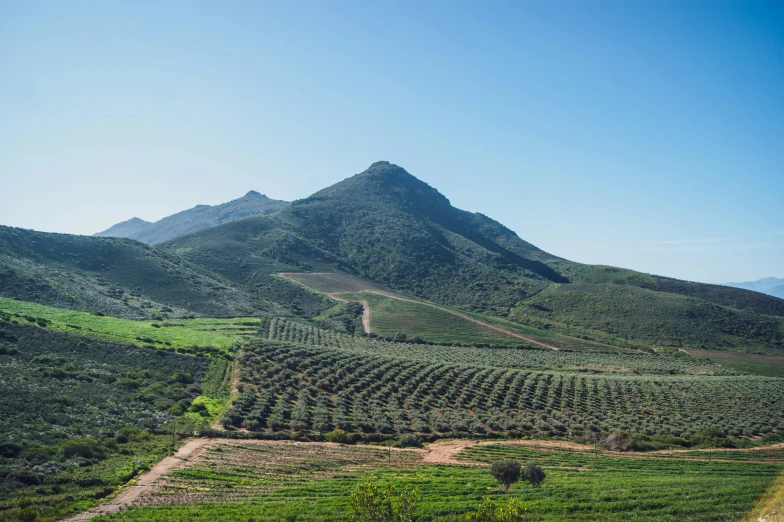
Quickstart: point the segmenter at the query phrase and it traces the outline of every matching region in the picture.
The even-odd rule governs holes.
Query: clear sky
[[[197,204],[218,204],[253,189],[278,199],[294,200],[363,170],[375,160],[390,160],[442,191],[457,207],[488,214],[544,250],[576,261],[607,264],[698,281],[725,282],[784,276],[784,2],[592,1],[294,1],[266,2],[0,0],[0,224],[87,235],[134,216],[152,221]]]

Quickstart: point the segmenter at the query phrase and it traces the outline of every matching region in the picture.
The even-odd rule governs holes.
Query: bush
[[[486,498],[482,504],[474,511],[466,514],[466,522],[524,522],[524,505],[519,499],[510,499],[505,506],[497,506],[490,498]]]
[[[518,461],[512,460],[504,460],[493,463],[491,467],[491,474],[507,491],[510,485],[519,480],[521,471],[521,465]]]
[[[546,474],[542,468],[542,467],[532,462],[527,463],[522,472],[522,479],[532,484],[533,486],[538,487],[545,478]]]
[[[411,433],[406,433],[408,434],[403,434],[399,437],[398,444],[401,447],[422,447],[422,442],[419,437],[415,434]]]
[[[335,429],[335,430],[325,433],[324,436],[325,441],[343,444],[348,444],[354,441],[353,439],[348,433],[341,429]]]
[[[404,488],[399,491],[391,486],[387,486],[385,490],[381,491],[372,483],[366,482],[357,485],[354,492],[350,496],[350,510],[346,520],[350,522],[410,522],[414,520],[413,512],[416,504],[420,499],[419,490],[408,490]]]

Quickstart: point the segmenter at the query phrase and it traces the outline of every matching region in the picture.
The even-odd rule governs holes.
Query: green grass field
[[[695,350],[691,349],[687,351],[696,359],[702,360],[708,359],[713,362],[732,369],[745,373],[774,377],[784,378],[784,357],[770,355],[742,354],[731,352],[727,352],[704,350]]]
[[[260,323],[258,318],[205,318],[150,321],[139,321],[96,315],[92,313],[56,308],[18,300],[0,297],[0,312],[6,320],[14,320],[22,324],[38,324],[52,330],[65,331],[76,334],[106,340],[148,347],[153,346],[169,350],[176,349],[184,351],[193,346],[204,346],[217,348],[225,351],[242,339],[255,334]]]
[[[370,308],[370,320],[371,332],[381,336],[391,337],[400,332],[404,333],[410,338],[417,337],[437,343],[448,343],[510,345],[527,344],[524,340],[470,321],[439,308],[412,301],[406,301],[375,293],[364,292],[354,294],[341,292],[340,297],[349,300],[367,302]]]
[[[520,483],[505,492],[492,478],[487,467],[477,467],[422,464],[412,452],[393,452],[390,464],[383,448],[312,444],[303,445],[256,443],[222,444],[196,460],[189,468],[174,472],[155,492],[140,500],[137,507],[98,520],[105,521],[159,521],[188,520],[217,522],[243,520],[300,520],[325,521],[344,520],[348,509],[348,497],[358,482],[364,481],[419,489],[422,499],[415,510],[418,520],[459,520],[485,497],[503,501],[510,497],[520,498],[525,504],[527,521],[591,520],[614,521],[640,520],[651,521],[691,520],[698,521],[739,520],[748,512],[782,468],[778,465],[742,463],[711,463],[648,459],[615,459],[586,457],[585,465],[579,469],[557,463],[545,463],[547,478],[539,489]],[[545,462],[544,456],[533,453],[518,454],[512,446],[507,455]]]

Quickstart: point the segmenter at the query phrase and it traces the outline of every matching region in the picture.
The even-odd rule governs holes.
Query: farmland
[[[751,436],[778,433],[784,421],[783,391],[777,379],[732,376],[590,375],[582,373],[535,371],[400,358],[347,350],[310,347],[271,341],[248,342],[240,358],[240,396],[228,414],[226,424],[257,430],[328,431],[335,428],[367,433],[431,432],[440,434],[467,433],[475,434],[517,432],[549,436],[619,430],[647,434],[689,437],[702,428],[715,427],[732,436]]]
[[[195,347],[211,347],[225,351],[241,340],[255,334],[260,324],[258,318],[206,318],[163,320],[132,320],[106,316],[93,313],[56,308],[19,300],[0,297],[0,319],[40,326],[54,331],[58,331],[110,341],[184,352],[193,351]]]
[[[476,506],[484,497],[500,500],[519,497],[525,504],[527,520],[646,520],[661,521],[679,519],[704,521],[741,519],[782,469],[782,465],[741,462],[702,462],[654,459],[622,459],[586,454],[554,460],[551,452],[521,449],[511,445],[483,446],[466,450],[457,457],[470,466],[426,464],[419,459],[426,450],[395,450],[389,460],[386,448],[313,443],[288,443],[255,441],[219,442],[184,467],[163,478],[129,509],[98,520],[109,521],[205,520],[218,522],[240,520],[303,520],[328,521],[344,519],[348,508],[348,494],[361,481],[419,489],[422,498],[414,514],[421,520],[454,520]],[[539,489],[519,484],[504,492],[482,464],[501,455],[543,462],[548,477]]]
[[[631,373],[713,375],[720,374],[731,375],[738,372],[708,361],[696,360],[678,351],[676,356],[652,354],[555,351],[539,347],[525,345],[505,348],[448,346],[384,341],[372,338],[347,335],[281,319],[276,318],[269,321],[269,328],[264,327],[261,336],[274,340],[313,346],[322,346],[365,351],[369,354],[382,354],[401,358],[474,365],[524,369],[534,369],[607,373]]]

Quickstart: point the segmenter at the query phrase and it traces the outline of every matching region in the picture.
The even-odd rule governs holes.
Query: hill
[[[272,276],[280,272],[338,272],[360,276],[381,285],[447,306],[509,319],[525,324],[620,345],[685,346],[757,351],[780,350],[784,344],[784,300],[744,290],[682,281],[606,266],[583,265],[554,256],[522,240],[515,233],[485,215],[456,209],[444,195],[399,167],[386,162],[376,162],[365,171],[292,204],[274,215],[250,218],[165,242],[160,247],[221,274],[243,288],[252,288],[268,299],[278,301],[286,283]],[[536,296],[547,289],[569,291],[570,299],[553,302],[554,309],[539,303]],[[596,308],[608,308],[617,325],[594,322]],[[651,328],[635,328],[640,312],[651,316]],[[703,319],[711,317],[690,335],[683,335],[697,318]],[[673,299],[680,303],[678,313],[671,313]],[[590,298],[591,307],[578,304]],[[615,293],[596,290],[615,288]]]
[[[130,239],[102,238],[40,232],[0,226],[0,296],[15,298],[55,307],[95,312],[130,319],[158,319],[197,316],[220,317],[255,316],[261,312],[286,313],[283,307],[256,297],[226,280],[178,257]]]
[[[784,299],[784,278],[768,277],[755,281],[736,283],[726,283],[727,286],[746,289]]]
[[[245,196],[229,202],[214,206],[206,205],[198,205],[194,208],[171,215],[153,223],[145,221],[136,217],[117,224],[102,232],[94,235],[100,237],[122,237],[134,239],[144,243],[153,244],[165,241],[173,238],[253,216],[268,214],[279,210],[287,206],[288,202],[271,199],[255,191],[249,191]]]

